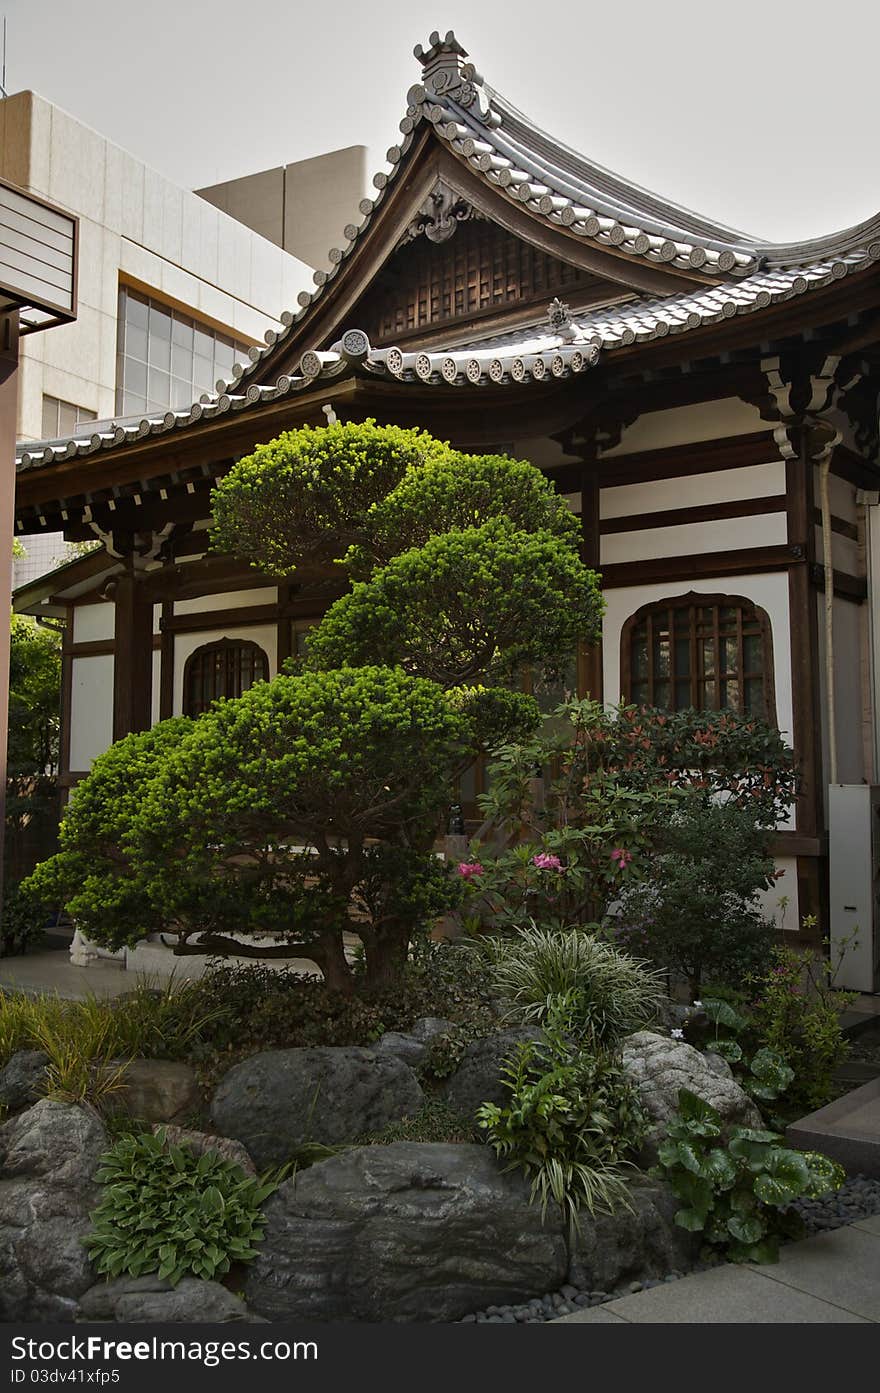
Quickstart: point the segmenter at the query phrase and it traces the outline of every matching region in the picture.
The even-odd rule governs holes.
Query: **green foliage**
[[[586,1049],[614,1047],[626,1036],[654,1022],[666,995],[658,974],[585,929],[557,930],[540,928],[533,923],[510,936],[483,939],[479,946],[490,962],[494,984],[499,996],[509,1004],[509,1013],[524,1023],[546,1025],[563,1002],[570,1029]]]
[[[163,921],[147,894],[129,843],[130,833],[150,786],[169,751],[177,746],[192,723],[182,718],[162,722],[146,732],[130,735],[117,742],[95,760],[89,777],[81,781],[73,791],[61,825],[58,854],[38,866],[21,888],[31,902],[49,908],[66,907],[86,936],[114,948],[134,944],[149,933],[163,927]]]
[[[260,1050],[315,1046],[373,1045],[387,1030],[406,1032],[420,1016],[442,1017],[460,1025],[466,1038],[492,1030],[496,1020],[490,975],[476,955],[457,945],[419,940],[397,983],[386,991],[351,995],[329,990],[320,979],[259,963],[239,964],[216,962],[202,978],[192,984],[193,1006],[206,1021],[189,1051],[211,1078],[227,1069],[237,1060]]]
[[[356,1139],[354,1145],[387,1145],[404,1141],[426,1143],[461,1143],[474,1141],[474,1127],[456,1113],[441,1099],[429,1097],[418,1112],[390,1125],[380,1132],[366,1133]]]
[[[801,1197],[816,1198],[840,1187],[846,1175],[840,1166],[818,1153],[792,1151],[781,1145],[782,1138],[774,1132],[735,1128],[724,1144],[720,1113],[684,1088],[679,1093],[679,1111],[659,1149],[659,1165],[654,1173],[667,1181],[683,1204],[674,1218],[687,1231],[703,1234],[705,1248],[720,1251],[733,1262],[775,1262],[780,1237],[798,1237],[803,1232],[802,1220],[789,1206]]]
[[[11,619],[8,755],[7,764],[8,777],[15,779],[40,777],[57,772],[60,717],[61,657],[59,633],[38,625],[34,619],[21,615],[13,615]]]
[[[460,1065],[468,1043],[467,1036],[463,1031],[448,1032],[437,1034],[429,1041],[423,1058],[418,1066],[419,1077],[424,1081],[432,1082],[441,1081],[451,1076]]]
[[[246,558],[252,565],[272,575],[291,575],[305,561],[325,561],[341,558],[349,546],[365,541],[365,520],[372,504],[383,501],[410,468],[446,456],[449,447],[421,431],[389,426],[379,427],[372,419],[362,423],[339,423],[319,428],[305,427],[284,433],[237,462],[212,493],[213,528],[210,536],[215,547]]]
[[[409,469],[397,485],[385,498],[373,503],[365,517],[365,541],[361,547],[353,546],[344,560],[353,579],[366,579],[377,565],[384,565],[397,554],[425,544],[432,535],[474,529],[491,517],[506,518],[517,532],[550,532],[576,549],[580,542],[578,521],[550,481],[526,461],[496,455],[474,456],[447,451]]]
[[[45,934],[46,914],[42,905],[35,902],[32,896],[22,892],[21,886],[13,881],[7,881],[4,886],[2,909],[0,913],[0,957],[8,957],[23,953],[41,942]]]
[[[332,605],[307,641],[307,663],[318,668],[337,667],[344,663],[399,665],[449,688],[484,680],[497,684],[509,680],[522,664],[533,663],[552,678],[579,640],[593,641],[597,637],[602,607],[595,574],[584,567],[573,547],[551,532],[519,532],[508,519],[494,518],[479,526],[430,536],[424,544],[397,555]]]
[[[246,1262],[256,1256],[255,1244],[262,1238],[265,1226],[260,1206],[277,1187],[277,1182],[247,1178],[241,1168],[209,1151],[198,1157],[187,1147],[167,1144],[163,1133],[121,1137],[103,1157],[95,1179],[107,1188],[92,1217],[93,1230],[84,1241],[97,1270],[114,1280],[124,1274],[138,1277],[153,1273],[175,1285],[187,1274],[209,1280],[227,1273],[233,1263]]]
[[[531,1200],[540,1203],[543,1216],[551,1201],[560,1207],[571,1228],[578,1228],[580,1209],[605,1213],[628,1203],[626,1169],[644,1137],[644,1121],[635,1090],[616,1056],[607,1050],[593,1053],[572,1045],[564,1002],[559,1004],[546,1021],[543,1040],[522,1043],[502,1070],[511,1098],[503,1107],[486,1102],[477,1113],[478,1122],[498,1157],[508,1162],[506,1169],[521,1169],[532,1182]]]
[[[834,1095],[833,1072],[846,1057],[848,1045],[840,1025],[840,1013],[852,999],[852,994],[837,990],[833,984],[835,967],[829,960],[812,952],[776,947],[773,951],[772,966],[752,984],[754,994],[750,1009],[752,1031],[760,1045],[780,1056],[794,1074],[784,1093],[785,1110],[796,1117],[820,1108]]]
[[[656,851],[644,880],[626,887],[620,898],[620,942],[651,959],[657,965],[687,979],[694,997],[707,977],[740,982],[769,965],[775,934],[774,925],[755,908],[754,895],[774,884],[775,872],[771,848],[771,832],[756,821],[752,804],[712,803],[692,794],[685,797],[656,836]]]

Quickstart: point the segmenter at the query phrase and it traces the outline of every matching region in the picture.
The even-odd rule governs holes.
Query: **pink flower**
[[[457,871],[464,879],[468,880],[474,876],[481,875],[484,873],[484,868],[481,863],[476,862],[472,863],[463,862],[458,864]]]
[[[616,864],[617,870],[622,870],[626,868],[633,859],[632,853],[623,848],[617,847],[611,851],[611,858]]]
[[[539,853],[532,857],[532,863],[539,869],[561,871],[563,870],[562,862],[558,856],[546,853]]]

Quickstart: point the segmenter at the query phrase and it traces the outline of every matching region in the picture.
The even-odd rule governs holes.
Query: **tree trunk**
[[[380,933],[365,940],[366,985],[367,991],[380,991],[397,986],[400,982],[407,962],[410,938],[410,925],[400,925],[393,928],[385,926]]]
[[[328,989],[350,996],[354,990],[354,980],[352,972],[345,955],[342,935],[340,931],[329,931],[321,936],[319,955],[316,959],[323,973],[325,983]]]

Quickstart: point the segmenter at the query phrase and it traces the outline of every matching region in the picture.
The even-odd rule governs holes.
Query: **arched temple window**
[[[643,606],[624,623],[621,641],[621,671],[623,695],[628,702],[666,709],[729,709],[776,723],[772,636],[769,616],[752,601],[736,596],[691,593]]]
[[[193,652],[187,660],[184,671],[183,702],[183,714],[190,717],[201,716],[216,699],[238,697],[256,682],[269,679],[269,665],[266,653],[254,642],[225,638],[202,646]]]

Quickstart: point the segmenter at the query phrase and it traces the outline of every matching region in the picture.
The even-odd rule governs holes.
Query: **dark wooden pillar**
[[[118,740],[130,733],[148,729],[152,723],[152,663],[153,641],[152,627],[153,613],[152,603],[143,599],[134,570],[129,570],[117,580],[115,591],[113,740]]]
[[[12,585],[12,550],[14,523],[15,483],[15,454],[17,419],[19,321],[17,310],[0,316],[0,574],[3,586],[10,585],[5,604],[9,603]],[[0,626],[0,906],[2,906],[5,823],[10,642],[10,628],[7,612]]]
[[[582,530],[581,549],[583,562],[595,571],[600,571],[600,494],[597,464],[584,464],[581,479],[581,524]],[[596,643],[587,647],[583,656],[582,685],[585,694],[598,701],[603,700],[603,642],[601,636]]]
[[[786,459],[786,482],[788,541],[792,556],[788,577],[791,648],[793,723],[792,737],[800,768],[800,793],[795,806],[796,832],[819,841],[825,829],[821,737],[819,629],[816,593],[810,581],[810,566],[815,561],[814,496],[814,466],[810,457],[808,431],[800,430],[797,437],[797,457]],[[815,914],[822,924],[825,897],[819,856],[798,858],[798,896],[800,916]]]

